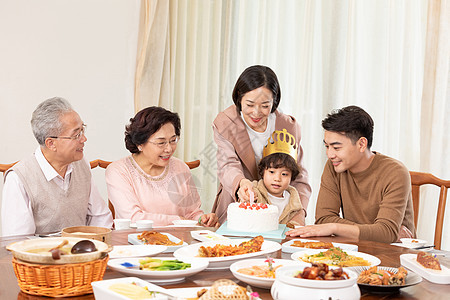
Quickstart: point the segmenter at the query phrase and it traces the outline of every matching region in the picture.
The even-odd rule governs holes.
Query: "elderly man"
[[[400,162],[392,158],[370,150],[372,143],[374,122],[368,113],[356,106],[349,106],[331,113],[321,122],[324,129],[324,142],[328,158],[322,176],[321,184],[316,207],[316,225],[308,226],[289,231],[286,235],[303,237],[335,235],[389,243],[394,242],[403,237],[414,237],[415,233],[410,176],[407,168]]]
[[[92,180],[89,164],[83,157],[84,143],[88,140],[85,136],[85,126],[80,117],[65,99],[55,97],[42,102],[33,113],[31,122],[33,133],[39,144],[33,155],[21,161],[15,165],[5,174],[1,215],[3,236],[13,235],[55,232],[69,226],[87,225],[112,227],[112,216],[105,202],[100,195]]]

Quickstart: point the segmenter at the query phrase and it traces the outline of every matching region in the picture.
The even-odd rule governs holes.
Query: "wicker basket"
[[[102,280],[106,269],[108,259],[108,255],[100,259],[88,262],[74,264],[52,265],[34,264],[21,261],[14,258],[12,260],[13,265],[20,289],[26,294],[54,297],[62,297],[75,296],[92,293],[92,289],[91,282]]]

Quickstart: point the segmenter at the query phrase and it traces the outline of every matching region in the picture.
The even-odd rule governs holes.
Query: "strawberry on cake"
[[[238,202],[229,204],[227,211],[227,225],[228,229],[233,230],[247,232],[264,232],[276,230],[278,229],[278,208],[273,205],[269,205],[262,203],[251,203],[247,202],[237,203]]]

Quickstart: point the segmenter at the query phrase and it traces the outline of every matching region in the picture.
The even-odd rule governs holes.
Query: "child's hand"
[[[256,203],[257,199],[257,195],[258,194],[254,193],[253,186],[251,181],[247,179],[242,179],[240,182],[240,187],[237,192],[238,198],[240,202],[250,202],[250,193],[251,191],[254,195],[254,200]]]

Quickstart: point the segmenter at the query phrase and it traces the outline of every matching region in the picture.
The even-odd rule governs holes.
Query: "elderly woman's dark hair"
[[[367,146],[370,149],[373,139],[374,121],[368,113],[358,106],[348,106],[331,112],[322,122],[322,126],[325,130],[338,133],[342,132],[355,144],[361,137],[365,137],[368,141]]]
[[[237,108],[238,112],[242,111],[241,102],[242,98],[246,93],[254,90],[260,87],[265,87],[272,92],[273,98],[273,104],[271,112],[273,113],[277,108],[279,104],[281,96],[281,91],[279,83],[276,75],[273,70],[266,66],[256,65],[247,68],[243,72],[238,79],[235,85],[234,89],[232,93],[232,97],[233,101]]]
[[[176,135],[180,137],[181,124],[180,119],[177,113],[174,113],[161,107],[152,106],[141,110],[134,116],[136,117],[130,119],[130,124],[126,126],[125,137],[125,144],[127,149],[132,153],[139,153],[138,146],[147,142],[150,136],[157,132],[164,124],[170,123],[174,126]]]
[[[265,170],[271,168],[275,168],[275,169],[284,167],[291,171],[291,181],[295,180],[298,175],[300,171],[299,167],[293,157],[285,153],[273,153],[263,158],[262,158],[258,166],[258,171],[261,179],[262,178]]]

